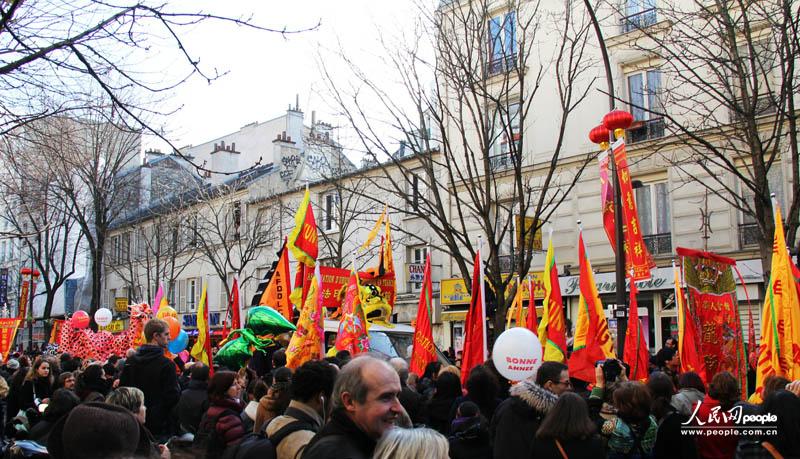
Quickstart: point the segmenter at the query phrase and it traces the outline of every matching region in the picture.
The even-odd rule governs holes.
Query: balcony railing
[[[488,63],[487,61],[485,72],[487,78],[498,74],[508,72],[517,68],[517,55],[503,55],[501,56],[490,56]]]
[[[489,161],[490,169],[493,171],[498,171],[513,168],[514,165],[512,155],[509,153],[504,153],[502,154],[496,155],[488,157]]]
[[[628,129],[627,141],[631,144],[635,143],[663,137],[665,134],[665,123],[663,118],[656,118],[649,120],[635,122],[632,127]]]
[[[656,8],[651,8],[646,10],[627,16],[622,19],[622,32],[625,33],[635,30],[642,29],[652,25],[656,23],[657,19]]]
[[[764,96],[757,99],[755,106],[753,109],[753,116],[759,116],[773,114],[777,111],[777,106],[774,100],[769,96]],[[739,112],[734,110],[730,110],[731,114],[731,121],[740,121],[746,117]],[[738,105],[743,108],[744,102],[743,101],[739,101]]]
[[[745,223],[738,225],[739,242],[740,248],[749,247],[758,245],[759,229],[757,223]]]
[[[643,239],[649,253],[654,256],[660,255],[671,254],[672,250],[671,233],[659,233],[661,234],[645,235],[644,234]]]

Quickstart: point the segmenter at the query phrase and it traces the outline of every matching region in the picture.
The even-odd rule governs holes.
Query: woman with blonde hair
[[[411,459],[423,457],[433,459],[449,459],[449,447],[447,439],[442,435],[434,430],[426,428],[407,429],[403,428],[393,428],[386,432],[377,445],[373,457],[375,459]]]

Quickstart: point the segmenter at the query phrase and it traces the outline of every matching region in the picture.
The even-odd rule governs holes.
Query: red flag
[[[551,236],[545,261],[544,286],[545,293],[543,315],[540,323],[538,336],[543,347],[543,361],[565,362],[567,354],[566,335],[566,325],[557,268]]]
[[[613,147],[614,158],[617,169],[617,183],[619,187],[622,199],[622,214],[624,223],[625,241],[624,251],[626,259],[626,270],[633,270],[633,280],[646,280],[650,278],[650,269],[656,266],[644,242],[633,192],[626,156],[624,139],[619,139]]]
[[[228,309],[228,313],[231,318],[231,325],[232,329],[237,329],[241,328],[240,309],[239,290],[238,283],[238,279],[234,278],[232,287],[231,288],[230,300]]]
[[[610,181],[609,170],[610,156],[608,151],[603,151],[599,157],[601,189],[601,201],[602,207],[603,225],[613,251],[616,251],[614,200],[613,187]]]
[[[534,283],[533,279],[529,276],[529,302],[526,320],[526,328],[530,330],[538,336],[538,328],[536,310],[534,295]]]
[[[648,370],[649,354],[646,342],[644,336],[644,331],[638,316],[638,304],[636,299],[637,289],[634,281],[631,278],[630,285],[630,299],[628,327],[626,332],[624,354],[623,361],[631,366],[629,379],[632,380],[646,381],[648,377]]]
[[[570,376],[589,382],[593,382],[595,378],[595,365],[597,361],[615,357],[607,322],[602,304],[600,300],[589,260],[586,253],[581,231],[579,235],[579,264],[580,268],[579,285],[580,290],[578,319],[576,326],[572,353],[568,362]]]
[[[699,374],[703,381],[708,381],[705,374],[705,366],[698,352],[700,342],[696,323],[688,308],[688,305],[684,297],[681,285],[681,278],[679,270],[673,263],[676,307],[678,311],[678,333],[679,331],[678,343],[681,366],[681,372],[693,371]]]
[[[472,278],[471,303],[466,317],[464,343],[462,358],[461,374],[462,386],[466,384],[469,373],[472,368],[483,363],[487,360],[486,331],[486,318],[483,285],[483,274],[480,247],[476,253]]]
[[[432,334],[430,315],[432,311],[432,293],[431,264],[430,253],[426,258],[426,263],[424,271],[424,276],[418,304],[418,309],[413,340],[413,347],[409,370],[421,377],[428,363],[433,362],[437,360]]]
[[[288,246],[296,260],[302,262],[309,267],[313,267],[316,262],[318,254],[318,231],[311,204],[309,190],[306,189],[303,199],[300,204],[297,212],[295,216],[295,227],[288,238]]]

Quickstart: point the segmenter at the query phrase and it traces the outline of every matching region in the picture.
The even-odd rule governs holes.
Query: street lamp
[[[28,293],[28,297],[27,301],[28,305],[27,310],[27,318],[21,316],[20,319],[28,321],[28,332],[29,336],[28,351],[32,351],[33,347],[33,302],[35,294],[35,285],[36,281],[40,275],[40,272],[36,269],[32,267],[23,267],[20,271],[24,281],[29,281]]]

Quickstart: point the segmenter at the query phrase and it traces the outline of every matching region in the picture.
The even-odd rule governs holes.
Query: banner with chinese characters
[[[18,313],[17,316],[21,319],[26,319],[27,315],[27,306],[29,299],[30,280],[23,278],[20,288]]]
[[[338,309],[341,305],[344,298],[345,288],[350,277],[350,273],[347,269],[321,266],[320,273],[322,277],[322,290],[320,295],[322,300],[323,307],[330,309]],[[396,294],[396,281],[393,273],[387,273],[383,276],[374,277],[371,273],[363,272],[358,273],[361,286],[368,286],[373,285],[379,288],[382,296],[387,302],[392,301]],[[314,270],[306,270],[307,284],[311,279],[314,273]]]
[[[613,146],[614,159],[617,169],[617,174],[622,200],[622,216],[624,224],[624,250],[626,262],[626,270],[633,273],[632,279],[637,281],[650,279],[650,271],[655,264],[645,245],[641,231],[626,155],[624,139],[620,139]]]
[[[20,324],[20,319],[16,318],[2,318],[0,321],[0,353],[4,359],[8,356],[10,350],[13,345],[19,324]]]
[[[8,268],[0,268],[0,307],[4,307],[7,303],[8,281],[8,276],[9,272]]]
[[[721,371],[729,371],[738,379],[743,390],[747,389],[746,378],[747,370],[744,352],[743,336],[736,294],[736,286],[733,273],[734,260],[711,253],[681,248],[677,248],[677,253],[681,256],[685,282],[689,291],[689,309],[691,317],[686,320],[696,320],[700,343],[698,353],[703,358],[708,379]]]

